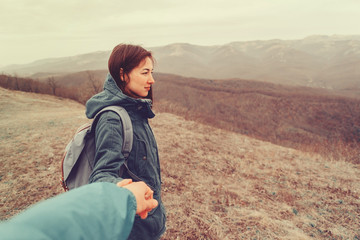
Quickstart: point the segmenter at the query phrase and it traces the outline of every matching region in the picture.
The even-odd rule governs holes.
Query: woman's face
[[[128,75],[127,83],[125,87],[125,91],[129,92],[132,96],[133,95],[140,97],[146,97],[148,94],[152,85],[155,81],[152,76],[153,70],[153,64],[152,60],[148,57],[146,57],[140,64],[131,71]]]

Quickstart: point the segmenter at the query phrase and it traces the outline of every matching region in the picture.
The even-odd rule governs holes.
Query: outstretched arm
[[[132,228],[135,214],[156,206],[158,202],[151,198],[146,199],[149,191],[145,183],[133,183],[123,188],[119,187],[112,183],[92,183],[39,203],[22,213],[6,222],[0,223],[0,231],[1,239],[14,239],[18,240],[25,239],[126,239]]]

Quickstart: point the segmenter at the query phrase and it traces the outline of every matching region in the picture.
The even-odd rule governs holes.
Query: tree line
[[[31,92],[36,93],[53,95],[64,98],[68,98],[74,100],[83,104],[92,96],[102,90],[102,86],[99,80],[95,78],[94,74],[90,71],[86,71],[87,77],[87,81],[85,81],[77,87],[69,87],[62,85],[60,81],[54,76],[50,76],[45,79],[39,80],[34,79],[26,77],[26,78],[15,75],[0,74],[0,86],[4,88],[19,91]]]

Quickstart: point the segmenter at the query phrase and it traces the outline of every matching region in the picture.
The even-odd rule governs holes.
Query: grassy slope
[[[162,167],[163,189],[163,199],[168,212],[168,229],[163,239],[266,239],[305,239],[313,237],[320,239],[331,237],[349,239],[360,238],[360,200],[359,196],[360,182],[360,173],[359,166],[346,162],[326,160],[316,155],[309,155],[302,152],[253,139],[242,135],[210,127],[166,113],[158,113],[156,118],[151,121],[159,146]],[[8,218],[41,199],[45,199],[62,192],[58,179],[60,175],[59,165],[64,147],[78,126],[85,122],[83,106],[71,101],[48,96],[5,90],[0,88],[0,167],[1,219]]]
[[[1,218],[7,217],[18,212],[28,205],[40,200],[57,194],[61,192],[58,184],[60,179],[59,173],[60,167],[59,161],[61,158],[65,143],[70,139],[80,122],[86,121],[83,112],[83,106],[72,101],[58,98],[52,96],[6,90],[0,87],[0,113],[2,117],[0,119],[0,139],[1,143],[0,148],[0,173],[1,211]]]

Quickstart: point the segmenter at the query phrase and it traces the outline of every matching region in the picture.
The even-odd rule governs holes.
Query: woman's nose
[[[148,81],[149,84],[154,84],[155,83],[155,79],[153,77],[151,73]]]

